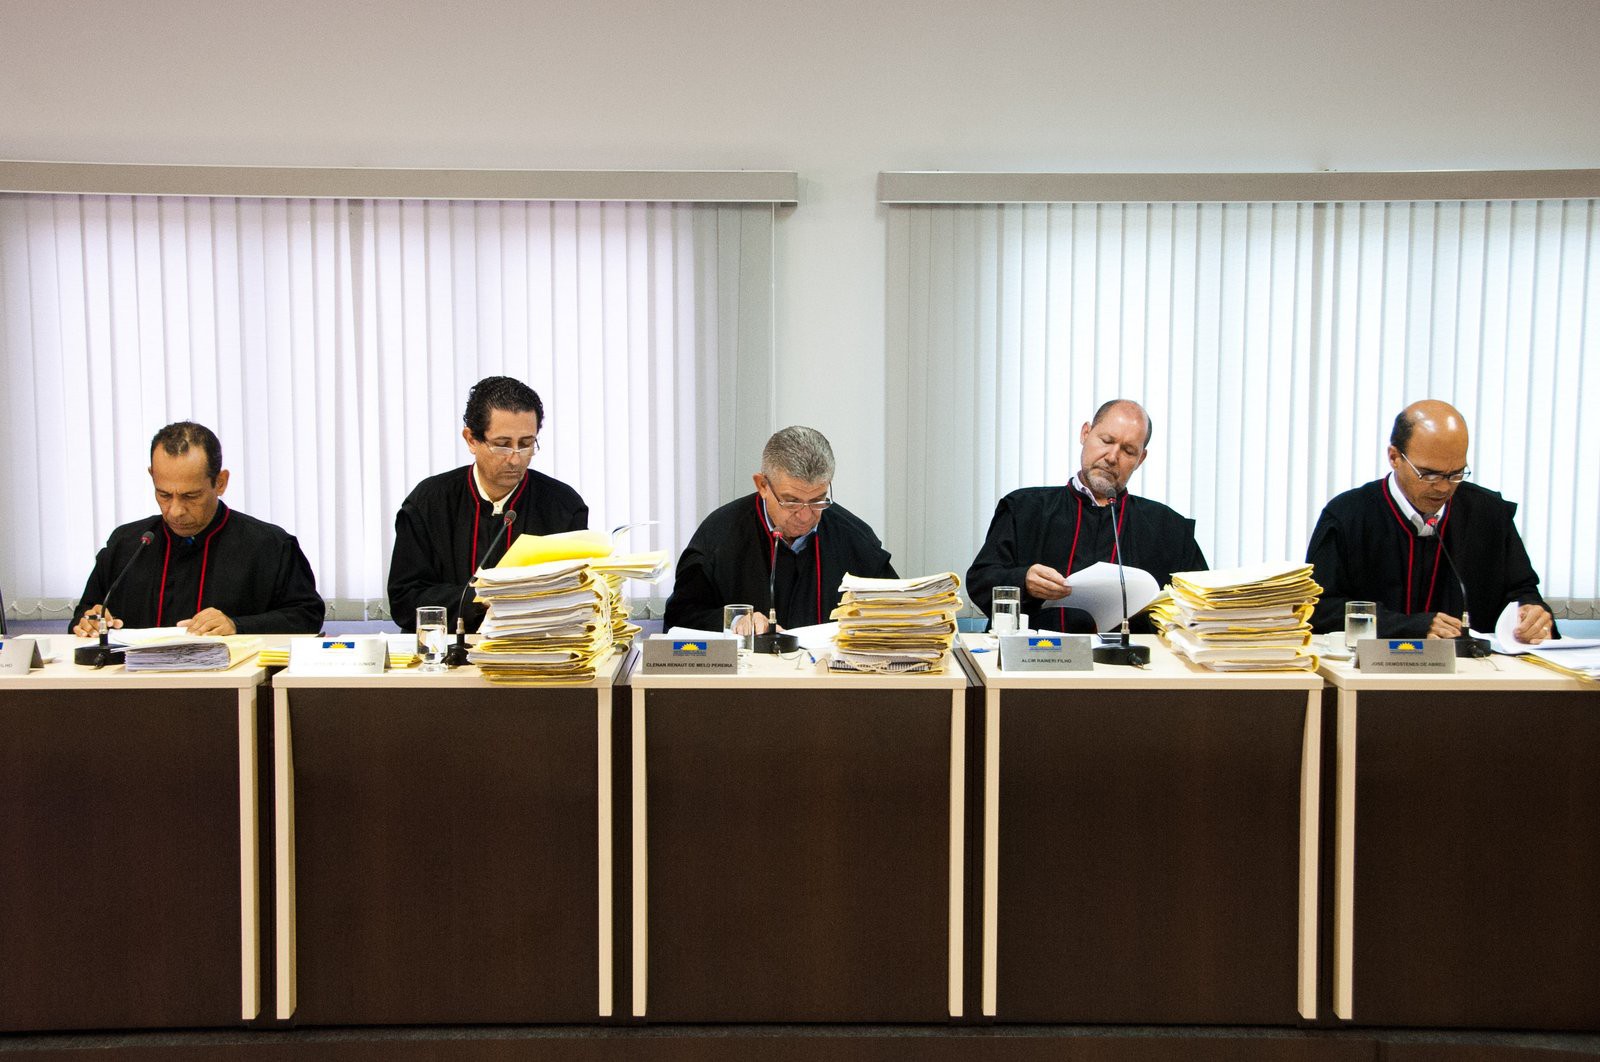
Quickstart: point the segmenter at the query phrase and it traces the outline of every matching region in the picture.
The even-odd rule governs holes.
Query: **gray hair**
[[[812,428],[801,426],[789,426],[773,434],[765,445],[762,456],[761,473],[769,478],[780,472],[805,483],[812,484],[832,481],[835,469],[835,459],[829,442],[821,433]]]

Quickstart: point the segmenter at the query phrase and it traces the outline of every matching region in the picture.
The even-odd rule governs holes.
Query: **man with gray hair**
[[[702,522],[678,561],[673,591],[666,604],[664,625],[720,631],[723,606],[734,602],[754,605],[756,634],[767,630],[767,610],[775,607],[780,629],[825,622],[839,601],[839,586],[844,574],[885,578],[897,576],[878,537],[864,521],[831,500],[831,486],[835,465],[832,449],[824,435],[809,427],[793,426],[777,431],[764,447],[760,471],[753,476],[756,492],[719,507]]]

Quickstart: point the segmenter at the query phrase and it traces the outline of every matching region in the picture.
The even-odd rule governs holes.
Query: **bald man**
[[[1323,633],[1342,629],[1345,604],[1352,599],[1378,602],[1378,637],[1455,638],[1463,633],[1462,615],[1465,607],[1476,630],[1492,630],[1507,603],[1519,605],[1517,637],[1536,643],[1553,636],[1553,617],[1538,591],[1538,579],[1512,520],[1517,506],[1494,492],[1467,482],[1469,436],[1464,416],[1446,402],[1425,399],[1405,408],[1395,420],[1388,449],[1389,476],[1341,494],[1327,504],[1313,532],[1307,556],[1324,591],[1313,617],[1313,629]]]
[[[1042,608],[1042,602],[1071,594],[1065,578],[1096,563],[1114,560],[1118,536],[1128,564],[1151,572],[1160,587],[1168,583],[1173,572],[1206,569],[1207,562],[1195,538],[1195,522],[1159,502],[1133,495],[1126,489],[1131,476],[1146,460],[1154,426],[1148,413],[1137,402],[1117,398],[1102,404],[1080,430],[1080,470],[1067,484],[1024,488],[1011,492],[999,501],[983,545],[968,571],[966,588],[973,604],[990,614],[995,586],[1017,586],[1023,590],[1023,610],[1036,630],[1093,631],[1093,618],[1085,611],[1073,608]],[[1133,630],[1151,631],[1147,615],[1133,617]]]

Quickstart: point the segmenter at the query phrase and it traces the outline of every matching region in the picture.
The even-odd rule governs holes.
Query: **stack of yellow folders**
[[[831,616],[839,623],[828,665],[831,670],[888,673],[923,672],[935,673],[944,671],[956,629],[955,615],[961,607],[957,592],[960,582],[956,574],[948,572],[914,579],[877,579],[846,575],[841,584],[842,600]]]
[[[1318,661],[1311,648],[1310,617],[1322,589],[1313,581],[1311,565],[1295,562],[1276,562],[1222,570],[1173,573],[1170,600],[1160,600],[1152,611],[1152,617],[1175,651],[1205,667],[1216,670],[1315,670]]]

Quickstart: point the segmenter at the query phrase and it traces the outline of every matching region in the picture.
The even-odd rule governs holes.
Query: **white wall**
[[[1187,170],[1600,167],[1599,3],[1589,0],[1332,0],[1206,4],[1167,0],[937,0],[930,2],[707,0],[692,4],[613,0],[278,0],[0,0],[0,158],[120,162],[548,168],[783,168],[802,173],[802,204],[779,222],[778,417],[822,428],[841,455],[838,496],[881,526],[883,514],[884,215],[873,196],[880,169]]]

